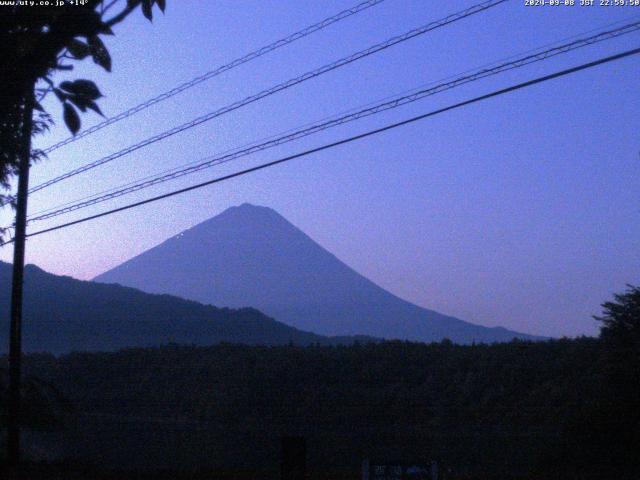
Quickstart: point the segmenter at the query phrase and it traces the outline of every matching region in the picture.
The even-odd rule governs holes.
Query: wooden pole
[[[31,137],[33,125],[34,89],[32,84],[27,92],[25,100],[22,125],[22,150],[20,154],[18,170],[18,183],[14,245],[12,284],[9,359],[9,391],[7,445],[7,458],[9,466],[16,467],[20,464],[21,385],[21,364],[22,348],[21,343],[24,266],[26,235],[26,226],[28,186],[31,150]]]

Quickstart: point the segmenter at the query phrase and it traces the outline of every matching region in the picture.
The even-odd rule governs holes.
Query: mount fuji
[[[211,305],[234,308],[254,307],[281,322],[299,329],[323,335],[364,335],[387,339],[397,339],[425,342],[439,341],[446,338],[458,343],[484,342],[488,343],[509,341],[515,338],[533,340],[538,338],[499,327],[490,328],[474,324],[415,305],[392,294],[353,270],[272,209],[244,204],[228,210],[173,237],[95,278],[98,282],[119,284],[151,293],[169,294]]]

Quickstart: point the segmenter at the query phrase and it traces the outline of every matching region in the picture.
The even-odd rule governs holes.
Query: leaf
[[[80,60],[86,58],[90,53],[90,47],[85,43],[81,41],[76,39],[72,39],[70,43],[67,46],[67,48],[73,57]]]
[[[68,30],[74,32],[75,36],[83,36],[89,38],[101,32],[103,23],[100,14],[96,11],[90,8],[76,8],[73,13],[68,16]]]
[[[70,95],[69,100],[71,102],[83,112],[86,112],[88,100],[84,99],[83,97],[75,96],[71,96]]]
[[[60,86],[62,89],[79,96],[81,96],[91,100],[94,100],[101,97],[102,95],[95,83],[89,80],[80,79],[72,82],[66,81],[61,83]]]
[[[153,0],[143,0],[142,3],[142,11],[144,16],[150,21],[152,21],[153,14],[152,11]]]
[[[98,106],[94,101],[88,101],[86,106],[90,109],[97,113],[103,117],[104,117],[104,115]]]
[[[88,98],[96,99],[102,97],[102,95],[98,88],[93,81],[82,79],[78,79],[73,82],[77,90],[85,94]]]
[[[163,13],[165,12],[166,4],[166,0],[156,0],[156,3],[160,9]]]
[[[80,119],[77,112],[70,103],[66,102],[63,104],[64,108],[63,116],[65,123],[69,129],[72,133],[74,135],[79,131],[80,127]]]
[[[58,88],[54,88],[53,91],[54,93],[61,102],[65,102],[69,95],[63,92],[59,89]]]
[[[101,22],[98,32],[99,33],[107,35],[114,35],[114,33],[113,31],[109,25],[103,22]]]
[[[111,71],[111,58],[109,53],[101,39],[96,35],[89,38],[88,42],[91,49],[91,54],[95,63],[99,65],[109,72]]]

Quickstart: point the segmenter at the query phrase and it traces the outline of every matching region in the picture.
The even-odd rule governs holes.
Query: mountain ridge
[[[326,345],[349,344],[358,341],[366,342],[377,340],[364,337],[351,338],[339,337],[330,338],[296,329],[270,318],[254,308],[232,309],[207,305],[166,294],[160,295],[149,294],[130,287],[78,280],[68,276],[53,275],[34,265],[26,265],[23,316],[23,351],[28,352],[49,352],[57,354],[73,351],[102,351],[133,347],[157,346],[170,343],[189,344],[205,346],[223,342],[256,345],[285,345],[291,343],[299,345],[322,344]],[[0,322],[0,353],[6,353],[11,285],[11,264],[0,262],[0,308],[3,313]]]

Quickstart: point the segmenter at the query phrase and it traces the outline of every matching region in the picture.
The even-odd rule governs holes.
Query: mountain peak
[[[230,207],[221,213],[232,212],[240,212],[238,211],[247,212],[251,212],[260,213],[271,212],[275,213],[275,210],[265,206],[256,205],[246,202],[239,205],[234,206]]]
[[[265,210],[271,211],[275,212],[276,211],[268,207],[259,205],[256,205],[246,202],[243,203],[237,206],[231,207],[230,208],[242,209],[247,210],[251,210],[251,209],[264,211]]]
[[[223,220],[236,219],[247,221],[265,220],[268,219],[273,220],[286,221],[282,216],[270,207],[256,205],[248,203],[243,203],[239,205],[230,207],[226,209],[219,214],[193,227],[189,230],[197,229],[201,225],[215,223]]]

